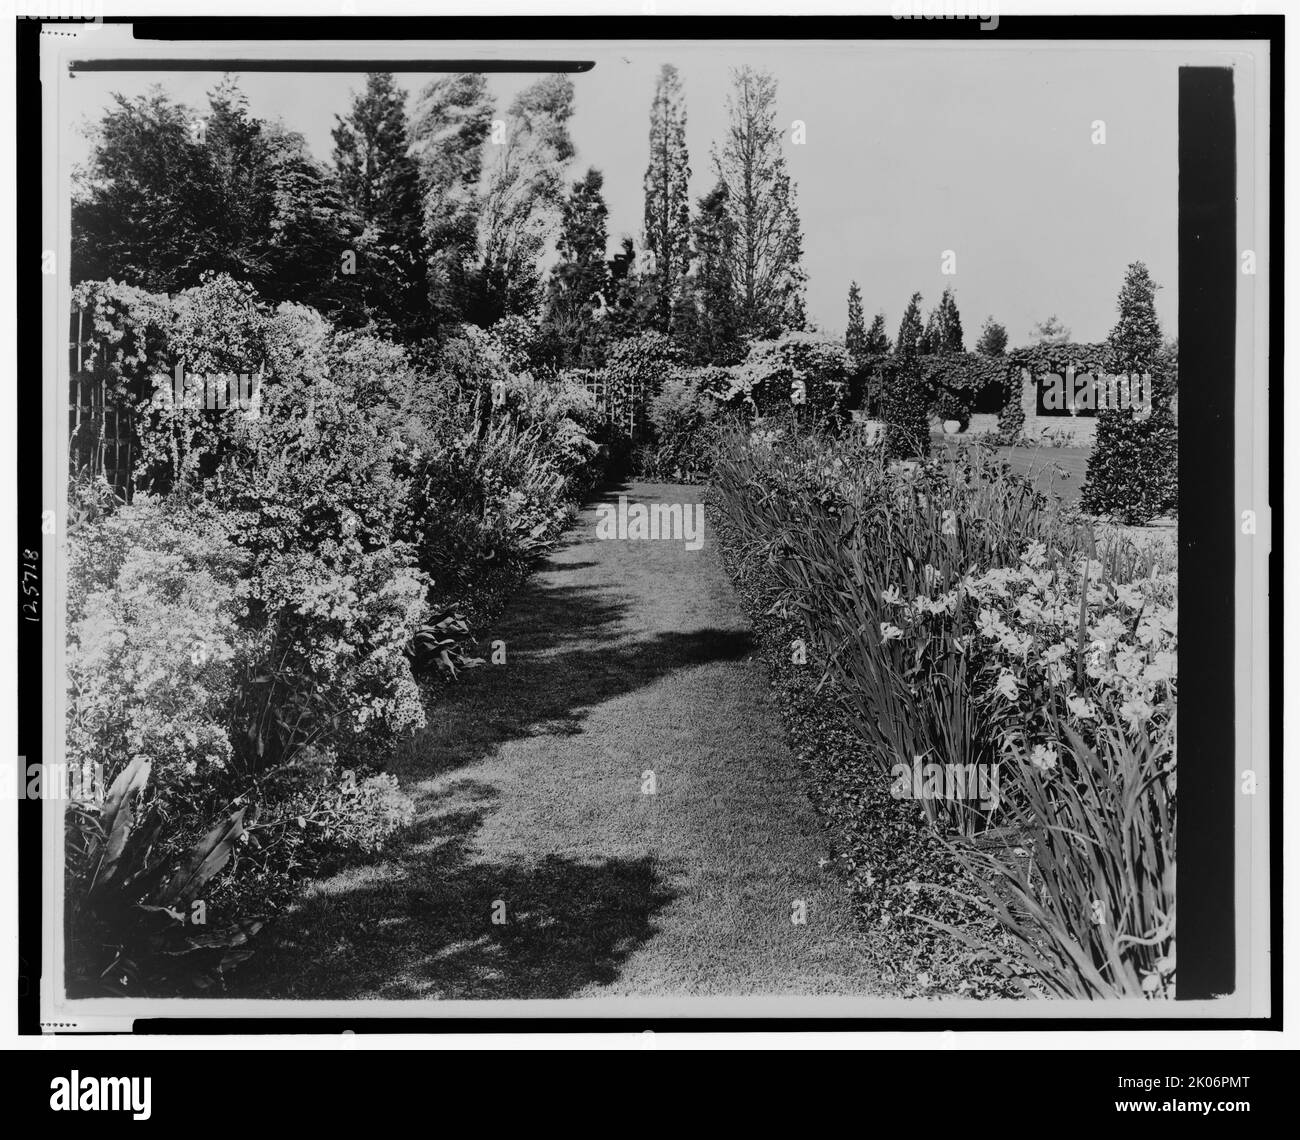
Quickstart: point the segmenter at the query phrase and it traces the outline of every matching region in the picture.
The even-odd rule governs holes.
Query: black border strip
[[[594,61],[566,60],[499,60],[465,59],[396,61],[392,59],[278,59],[220,58],[216,59],[123,57],[69,61],[68,70],[74,74],[81,72],[202,72],[207,71],[240,72],[335,73],[394,71],[416,73],[538,73],[581,73],[594,69]]]
[[[16,505],[18,530],[15,557],[25,548],[41,550],[42,475],[46,461],[42,423],[43,360],[41,335],[44,282],[41,274],[42,190],[41,87],[39,73],[39,23],[17,20],[15,165],[16,175],[16,375],[35,382],[16,383]],[[18,926],[18,962],[17,995],[19,1032],[37,1032],[40,1002],[43,841],[41,832],[42,802],[18,797],[14,809],[17,816]],[[33,763],[42,760],[43,683],[42,624],[23,620],[23,596],[15,581],[18,662],[17,679],[18,755]]]
[[[1209,999],[1235,991],[1235,815],[1237,804],[1234,703],[1235,565],[1238,532],[1233,471],[1236,386],[1223,380],[1235,374],[1237,310],[1237,174],[1233,71],[1226,67],[1179,68],[1179,408],[1196,408],[1196,416],[1183,416],[1179,425],[1179,564],[1180,660],[1201,666],[1179,669],[1177,850],[1178,1000]]]

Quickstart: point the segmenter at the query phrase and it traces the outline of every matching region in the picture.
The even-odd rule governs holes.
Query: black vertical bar
[[[1234,663],[1234,561],[1238,529],[1234,490],[1234,418],[1237,273],[1235,120],[1232,70],[1225,68],[1183,67],[1179,74],[1179,344],[1180,658],[1190,664],[1179,671],[1178,733],[1179,775],[1177,866],[1178,999],[1193,1000],[1228,994],[1235,989],[1235,820],[1238,767],[1254,766],[1235,756]]]
[[[17,376],[43,376],[41,329],[44,279],[41,274],[41,189],[42,167],[39,56],[39,20],[18,20],[15,81],[17,106],[15,141],[16,233],[15,238]],[[17,442],[15,464],[19,550],[30,549],[41,553],[41,621],[25,621],[26,612],[19,608],[16,684],[18,695],[18,751],[27,765],[48,760],[41,752],[43,697],[41,626],[54,613],[52,591],[44,556],[50,548],[41,534],[42,510],[55,505],[42,502],[42,383],[16,384]],[[18,825],[18,1029],[23,1034],[39,1032],[41,972],[42,867],[44,856],[41,831],[42,803],[19,795],[15,807]]]

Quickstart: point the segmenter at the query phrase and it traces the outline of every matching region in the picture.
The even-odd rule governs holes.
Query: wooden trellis
[[[71,314],[69,341],[70,361],[69,416],[69,462],[71,472],[105,476],[121,496],[129,498],[131,487],[131,471],[135,456],[132,415],[129,406],[121,406],[109,396],[105,353],[92,353],[91,321],[85,311],[78,309]]]
[[[608,422],[616,424],[621,432],[631,439],[636,439],[643,425],[645,414],[647,391],[638,380],[627,390],[611,395],[605,373],[601,370],[580,370],[580,381],[595,400],[596,406]]]

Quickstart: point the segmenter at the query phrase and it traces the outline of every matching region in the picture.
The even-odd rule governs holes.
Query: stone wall
[[[1063,441],[1075,446],[1091,446],[1095,438],[1097,420],[1095,416],[1073,415],[1040,415],[1037,409],[1037,380],[1026,370],[1021,371],[1021,407],[1024,414],[1023,434],[1028,440],[1045,442],[1049,440]]]
[[[999,417],[997,413],[971,413],[968,426],[965,432],[957,433],[961,438],[977,435],[981,435],[995,432],[999,430]],[[942,422],[936,417],[932,417],[931,422],[932,431],[943,432]]]

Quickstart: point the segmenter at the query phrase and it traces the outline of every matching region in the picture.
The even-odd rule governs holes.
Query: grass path
[[[707,529],[703,549],[689,552],[681,541],[595,541],[595,509],[591,506],[485,639],[505,641],[507,662],[464,673],[431,710],[429,727],[406,744],[393,767],[418,806],[417,820],[382,858],[312,884],[302,901],[276,923],[236,987],[243,996],[322,998],[528,998],[758,994],[863,994],[876,992],[843,890],[818,864],[824,850],[820,827],[802,788],[741,612]],[[635,483],[609,492],[636,502],[698,503],[701,488]],[[806,924],[791,922],[796,899],[806,904]],[[656,794],[641,791],[646,771],[655,773]],[[506,922],[492,922],[499,899]]]

